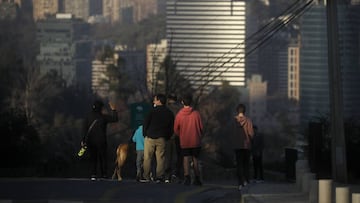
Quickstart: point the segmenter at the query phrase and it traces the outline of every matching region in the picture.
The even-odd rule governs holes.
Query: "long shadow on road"
[[[87,202],[91,203],[96,202],[130,202],[134,203],[141,202],[151,203],[166,202],[184,202],[188,203],[197,202],[222,202],[227,198],[240,200],[241,196],[236,190],[236,187],[219,184],[206,184],[200,187],[196,186],[186,186],[176,183],[161,184],[149,183],[141,183],[131,180],[125,180],[121,182],[110,180],[91,181],[87,179],[49,179],[28,178],[24,179],[0,179],[0,202],[5,202],[6,199],[10,202],[40,202],[58,203],[73,202]]]

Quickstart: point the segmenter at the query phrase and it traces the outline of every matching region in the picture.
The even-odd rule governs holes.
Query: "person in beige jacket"
[[[238,180],[239,190],[240,190],[249,183],[250,160],[250,156],[251,140],[254,133],[253,124],[250,118],[245,115],[246,108],[244,104],[239,104],[236,109],[237,114],[234,118],[234,126],[233,131],[236,145],[235,149],[236,164]]]

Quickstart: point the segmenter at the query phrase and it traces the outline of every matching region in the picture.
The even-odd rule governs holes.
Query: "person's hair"
[[[161,104],[166,105],[167,98],[166,97],[164,94],[158,93],[160,94],[156,94],[155,96],[159,101],[160,99]]]
[[[168,100],[178,101],[177,100],[177,96],[175,94],[171,94],[169,95],[168,96]]]
[[[185,106],[190,106],[192,102],[192,95],[188,94],[187,94],[182,97],[182,101]]]
[[[92,106],[93,111],[98,112],[100,112],[102,109],[104,105],[104,103],[102,101],[98,100],[94,101],[94,102]]]
[[[246,110],[246,108],[244,104],[239,104],[236,108],[237,113],[243,113],[244,114]]]

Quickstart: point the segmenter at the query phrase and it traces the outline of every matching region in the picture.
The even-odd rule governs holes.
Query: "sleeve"
[[[118,120],[118,112],[115,110],[111,110],[111,113],[109,115],[105,115],[103,116],[104,120],[108,123],[117,122]]]
[[[175,117],[174,124],[174,134],[178,136],[180,134],[180,130],[179,119],[180,119],[178,115]]]
[[[247,124],[247,125],[246,129],[247,128],[248,135],[251,139],[253,137],[254,133],[253,125],[251,120],[249,118]]]
[[[143,124],[143,136],[145,137],[147,136],[147,132],[146,134],[148,128],[150,124],[150,122],[152,115],[152,110],[145,118]]]
[[[173,128],[175,120],[174,114],[170,111],[169,110],[170,114],[170,117],[171,121],[169,125],[170,125],[169,128],[170,132],[169,133],[169,139],[174,133],[174,128]]]
[[[132,137],[132,141],[136,143],[137,138],[139,129],[137,129]]]
[[[87,135],[89,126],[88,125],[88,118],[85,118],[83,121],[82,126],[83,130],[82,128],[82,137],[81,142],[85,143],[86,145],[87,139]]]
[[[198,119],[197,117],[198,124],[197,124],[199,128],[200,132],[200,135],[202,138],[203,134],[203,126],[201,116],[199,112],[197,112],[197,115]]]

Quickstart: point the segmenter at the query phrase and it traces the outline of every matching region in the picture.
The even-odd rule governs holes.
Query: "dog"
[[[121,170],[126,160],[128,152],[128,149],[129,145],[127,144],[119,144],[116,151],[115,168],[114,172],[112,176],[112,179],[115,179],[117,176],[118,181],[122,181]]]

